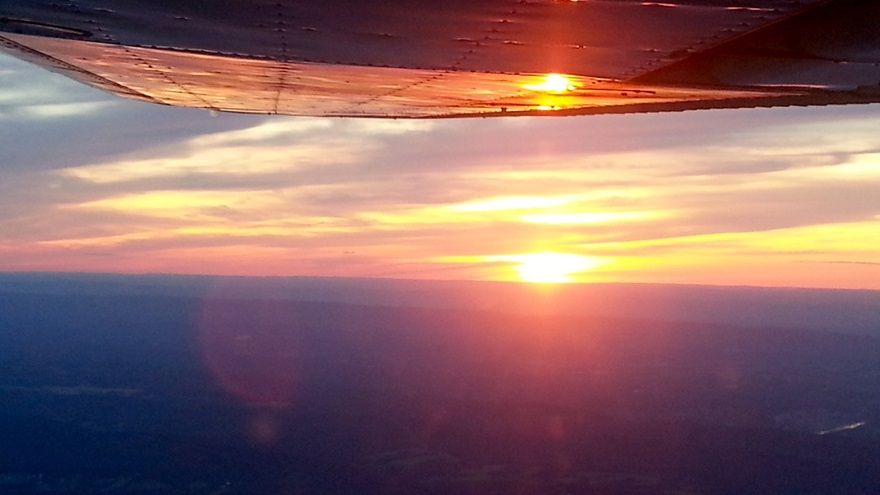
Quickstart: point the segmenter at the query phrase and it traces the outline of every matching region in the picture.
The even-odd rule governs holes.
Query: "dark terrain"
[[[172,295],[5,292],[0,286],[0,493],[285,494],[867,494],[880,492],[880,337],[808,330],[655,321],[633,309],[631,318],[543,315],[444,308],[390,307],[197,293]]]

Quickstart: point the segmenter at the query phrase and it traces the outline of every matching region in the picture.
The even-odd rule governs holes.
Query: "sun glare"
[[[567,91],[572,91],[576,88],[571,81],[565,76],[557,74],[551,74],[544,76],[540,83],[534,84],[529,84],[522,86],[526,89],[536,91],[554,93],[563,93]]]
[[[533,283],[566,283],[575,281],[572,275],[597,268],[603,263],[602,259],[579,255],[549,252],[536,253],[501,257],[506,261],[512,261],[518,263],[515,269],[520,280]]]

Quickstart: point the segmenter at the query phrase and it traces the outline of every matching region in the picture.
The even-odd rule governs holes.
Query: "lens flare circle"
[[[295,405],[303,379],[302,346],[301,330],[294,305],[282,300],[262,300],[243,297],[240,292],[214,289],[202,300],[198,320],[198,344],[204,363],[219,385],[234,397],[248,404],[275,410],[288,409]],[[259,427],[256,431],[258,437],[269,437],[261,434]]]

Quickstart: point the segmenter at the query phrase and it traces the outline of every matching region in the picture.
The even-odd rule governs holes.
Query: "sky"
[[[303,118],[228,114],[153,105],[108,95],[9,57],[0,56],[0,271],[154,273],[583,282],[658,283],[880,289],[880,106],[701,111],[652,115],[446,120],[442,121]]]

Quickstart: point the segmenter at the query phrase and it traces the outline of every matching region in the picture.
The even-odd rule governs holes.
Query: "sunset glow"
[[[857,288],[880,289],[880,155],[876,150],[877,107],[759,110],[569,118],[424,121],[291,118],[231,115],[214,118],[202,111],[159,107],[116,99],[20,63],[0,58],[4,130],[0,142],[4,154],[0,179],[0,271],[75,271],[490,280],[559,283],[625,282]],[[568,98],[574,84],[563,76],[527,76],[536,101]]]

